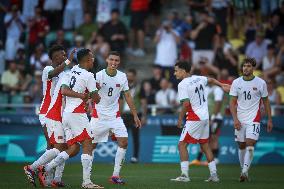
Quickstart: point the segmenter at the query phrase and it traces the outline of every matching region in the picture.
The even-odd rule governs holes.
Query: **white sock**
[[[69,159],[69,155],[64,151],[59,154],[58,155],[58,156],[49,163],[46,166],[45,164],[45,169],[48,173],[51,169],[53,169],[58,166],[60,165],[68,159]]]
[[[252,146],[247,146],[246,148],[246,152],[244,158],[244,163],[242,171],[244,173],[248,172],[249,169],[252,161],[253,159],[254,147]]]
[[[126,152],[126,149],[118,147],[116,154],[115,161],[114,169],[113,174],[113,176],[119,176],[122,165],[123,164]]]
[[[46,178],[46,183],[47,185],[51,185],[52,179],[53,181],[54,173],[54,169],[51,169],[47,174],[45,178]]]
[[[57,182],[61,182],[62,177],[65,165],[65,160],[63,163],[56,167],[54,176],[54,180]]]
[[[216,164],[214,160],[209,163],[208,164],[209,169],[210,173],[210,175],[216,174],[217,172]]]
[[[242,169],[244,164],[244,160],[246,149],[238,149],[238,154],[241,168]]]
[[[44,165],[49,162],[59,154],[61,152],[58,149],[54,148],[53,149],[47,150],[46,151],[43,155],[38,158],[30,167],[34,172],[38,167],[38,166],[43,165]]]
[[[188,177],[189,163],[189,161],[182,161],[181,163],[180,161],[181,170],[182,174],[186,175]]]
[[[93,157],[87,154],[82,154],[81,157],[81,161],[83,169],[83,183],[91,183],[91,178],[90,180],[91,174],[91,170],[90,172],[91,168],[90,168],[92,165],[92,161]]]

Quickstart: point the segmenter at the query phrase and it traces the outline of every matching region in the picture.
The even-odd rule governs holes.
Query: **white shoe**
[[[138,49],[134,51],[133,54],[134,56],[141,57],[145,56],[145,54],[144,50],[140,49]]]
[[[219,176],[215,173],[216,174],[212,174],[207,180],[204,181],[207,182],[218,182],[221,180],[217,177]]]
[[[190,178],[183,174],[182,175],[174,179],[170,179],[171,181],[180,182],[189,182],[190,180]]]
[[[104,187],[93,183],[91,182],[89,183],[84,183],[82,184],[82,188],[87,189],[103,189]]]

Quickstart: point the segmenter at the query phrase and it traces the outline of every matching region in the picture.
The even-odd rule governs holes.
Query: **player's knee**
[[[128,140],[126,139],[124,140],[122,140],[118,141],[118,145],[121,149],[122,148],[126,149],[128,145]]]
[[[238,143],[239,149],[241,149],[242,150],[246,148],[246,143],[242,142],[240,142]]]

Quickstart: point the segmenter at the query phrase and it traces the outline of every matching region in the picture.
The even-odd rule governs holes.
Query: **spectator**
[[[9,63],[9,69],[4,72],[1,78],[1,80],[2,88],[3,92],[8,93],[9,97],[9,104],[11,101],[11,96],[15,95],[16,93],[20,88],[19,84],[20,80],[20,74],[18,68],[17,70],[17,66],[16,62],[13,61]]]
[[[256,34],[255,41],[252,42],[248,44],[245,54],[250,57],[255,58],[257,64],[255,68],[258,69],[261,64],[264,57],[267,53],[267,47],[269,43],[267,40],[264,40],[264,33],[260,31],[259,30]]]
[[[21,45],[18,50],[16,55],[15,62],[17,63],[17,67],[21,73],[23,71],[28,71],[28,68],[29,64],[28,66],[27,61],[25,49],[24,45]],[[32,74],[31,71],[30,74]]]
[[[27,24],[31,18],[32,19],[35,15],[35,11],[34,11],[37,6],[38,6],[39,2],[39,0],[23,0],[23,5],[22,9],[23,21]]]
[[[176,63],[178,52],[177,46],[180,40],[178,33],[172,28],[171,22],[167,21],[164,21],[162,25],[158,31],[156,33],[156,37],[155,35],[154,41],[157,45],[156,47],[156,51],[155,64],[161,66],[163,73],[167,73],[165,74],[174,79],[173,75],[173,71],[175,63]]]
[[[40,70],[36,71],[35,72],[35,76],[32,81],[31,86],[29,88],[29,94],[31,95],[33,103],[35,103],[40,104],[42,100],[42,96],[37,94],[41,94],[42,92],[42,71],[38,71]]]
[[[266,82],[267,83],[268,95],[269,100],[272,105],[279,104],[279,101],[280,97],[279,93],[276,89],[275,81],[272,79],[267,79]]]
[[[0,41],[2,41],[2,43],[5,41],[6,37],[6,32],[4,20],[5,16],[8,11],[8,7],[10,6],[10,0],[1,0],[0,5],[0,29],[1,27],[0,34]]]
[[[271,45],[268,45],[267,53],[263,59],[262,63],[262,67],[264,78],[266,79],[272,76],[275,76],[276,73],[279,73],[279,69],[276,64],[276,60],[275,49],[274,45],[270,44]]]
[[[155,93],[152,88],[151,83],[147,80],[143,82],[142,85],[141,94],[141,98],[145,98],[147,102],[148,105],[154,105],[155,103]]]
[[[161,66],[157,65],[153,65],[153,66],[152,70],[153,76],[149,81],[152,89],[154,93],[155,93],[160,90],[160,83],[163,77],[162,74],[162,70]]]
[[[28,72],[26,69],[27,68],[23,65],[18,64],[17,66],[19,71],[19,89],[21,92],[25,92],[29,90],[28,89],[32,81],[32,77]]]
[[[199,13],[205,11],[205,8],[206,10],[208,4],[208,0],[187,0],[187,1],[189,8],[189,12],[192,13],[193,17],[194,15],[195,20],[198,20],[199,16]]]
[[[111,0],[111,2],[112,6],[111,4],[112,9],[118,9],[122,17],[125,13],[125,9],[127,4],[127,0]]]
[[[180,17],[179,12],[175,9],[174,9],[169,13],[168,18],[168,19],[171,23],[173,29],[177,30],[177,29],[183,22],[182,18],[181,20]]]
[[[63,46],[65,49],[71,48],[70,47],[70,42],[65,39],[65,35],[63,30],[58,30],[57,33],[56,39],[50,43],[50,47],[51,47],[56,44],[59,45]]]
[[[1,76],[5,69],[5,51],[3,45],[3,43],[0,39],[0,76]]]
[[[125,49],[125,46],[127,38],[127,33],[126,26],[121,22],[119,17],[119,13],[117,9],[113,9],[111,13],[111,20],[103,25],[99,32],[110,45],[112,51],[117,51],[121,54],[123,54]]]
[[[273,43],[276,43],[277,42],[277,38],[278,34],[282,31],[284,31],[284,26],[280,26],[280,19],[279,15],[275,14],[274,14],[272,15],[271,16],[269,22],[267,25],[268,25],[265,32],[265,37],[266,39],[270,39]]]
[[[29,26],[29,44],[31,51],[33,50],[35,45],[39,43],[43,43],[45,42],[45,38],[49,31],[49,24],[47,20],[43,15],[42,17],[42,9],[38,6],[36,7],[35,8],[35,16],[30,19]]]
[[[273,14],[277,14],[280,18],[280,25],[283,26],[284,26],[284,1],[282,1],[281,6],[273,12]]]
[[[163,78],[160,83],[160,85],[161,89],[157,92],[155,97],[155,101],[157,105],[163,107],[167,109],[168,108],[177,105],[177,95],[174,89],[170,88],[170,84],[168,80],[164,78]],[[163,109],[162,112],[164,112]],[[165,111],[168,112],[168,111],[169,110]]]
[[[112,2],[112,0],[98,0],[97,5],[97,12],[96,19],[99,26],[100,29],[106,22],[108,22],[111,18]]]
[[[95,23],[94,24],[90,13],[85,13],[84,16],[84,20],[83,24],[76,29],[76,33],[82,36],[83,36],[83,37],[85,41],[89,41],[92,36],[92,33],[97,31],[97,27]]]
[[[253,41],[254,41],[257,28],[257,24],[256,17],[254,12],[251,12],[246,15],[247,20],[246,18],[245,21],[245,49],[249,43]]]
[[[138,56],[143,57],[145,54],[144,49],[145,25],[145,21],[148,14],[149,2],[149,0],[132,0],[131,3],[131,16],[130,27],[131,29],[129,37],[129,45],[127,51],[127,52],[136,56]],[[134,49],[135,36],[137,36],[137,40],[138,44],[137,43],[138,48],[134,51],[133,49]]]
[[[5,48],[6,56],[6,60],[14,60],[20,41],[19,42],[22,33],[24,30],[24,26],[23,19],[19,12],[18,11],[18,7],[17,5],[13,5],[11,8],[11,11],[7,13],[4,19],[5,24],[7,32],[6,44]]]
[[[267,16],[269,15],[278,8],[279,0],[261,0],[261,13],[263,16]]]
[[[47,53],[45,51],[44,53],[44,48],[43,44],[38,44],[35,49],[34,53],[31,55],[30,60],[30,64],[32,68],[32,70],[43,70],[44,67],[48,64],[50,60]]]
[[[62,27],[62,18],[63,12],[62,14],[63,8],[63,0],[45,0],[43,5],[43,9],[46,16],[50,25],[50,30],[53,31],[54,31]]]
[[[63,19],[63,29],[66,30],[71,30],[75,28],[75,29],[77,28],[82,24],[83,20],[83,1],[81,0],[67,0],[67,1],[64,12]]]

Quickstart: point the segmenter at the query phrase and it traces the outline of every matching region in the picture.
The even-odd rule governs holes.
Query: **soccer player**
[[[133,116],[136,127],[141,128],[141,123],[138,117],[136,109],[134,105],[133,100],[129,91],[128,82],[126,74],[118,70],[117,69],[120,63],[120,57],[119,53],[115,52],[110,52],[106,60],[107,64],[107,68],[102,70],[96,74],[96,79],[99,90],[99,94],[101,97],[101,101],[94,106],[91,121],[91,125],[93,129],[94,133],[94,149],[96,148],[96,144],[102,142],[107,142],[110,130],[114,134],[117,140],[118,144],[118,148],[116,153],[114,169],[112,177],[110,177],[109,181],[114,184],[125,184],[125,182],[120,176],[120,170],[122,166],[125,156],[128,143],[128,135],[127,130],[120,115],[119,106],[119,97],[122,92]]]
[[[208,143],[209,137],[209,116],[208,109],[207,98],[205,94],[205,86],[208,84],[212,84],[220,86],[225,91],[229,92],[229,85],[223,84],[213,78],[209,78],[202,76],[191,75],[190,73],[191,67],[190,63],[181,61],[180,61],[175,64],[175,71],[174,73],[177,79],[182,79],[178,86],[178,93],[179,99],[182,105],[182,109],[179,115],[177,127],[182,128],[183,119],[186,113],[186,123],[181,134],[178,146],[179,150],[180,157],[181,163],[181,176],[170,180],[181,182],[189,182],[190,180],[188,173],[189,165],[189,161],[187,146],[191,143],[199,143],[203,152],[205,153],[208,162],[208,166],[210,171],[210,177],[205,181],[210,182],[219,182],[216,166],[213,155]]]
[[[260,128],[260,107],[263,102],[268,117],[267,128],[267,132],[271,132],[273,127],[270,104],[268,97],[268,94],[266,82],[262,79],[253,75],[253,70],[256,65],[255,59],[247,57],[244,61],[242,65],[242,70],[243,76],[240,77],[234,80],[231,87],[230,94],[232,97],[230,103],[230,108],[233,118],[234,122],[235,134],[235,140],[238,144],[239,148],[238,152],[241,169],[240,182],[248,181],[248,173],[251,163],[253,159],[254,147],[259,138]]]
[[[24,167],[24,170],[27,177],[30,183],[35,186],[35,179],[34,181],[35,172],[37,169],[39,165],[43,165],[51,160],[51,159],[46,158],[46,154],[55,154],[58,152],[56,148],[53,148],[53,145],[50,144],[50,142],[47,131],[46,124],[46,120],[45,116],[51,103],[51,99],[54,93],[54,89],[57,83],[59,78],[58,76],[64,69],[73,59],[73,55],[74,53],[75,52],[71,53],[70,60],[67,59],[66,54],[63,47],[59,45],[54,45],[56,46],[51,47],[49,51],[49,57],[52,61],[52,65],[50,66],[46,66],[43,71],[42,77],[43,87],[43,93],[44,97],[40,107],[39,118],[41,124],[44,129],[44,134],[46,138],[48,146],[46,152],[37,160],[32,164]],[[61,172],[62,168],[63,167],[58,167],[58,168],[57,172]]]
[[[69,88],[78,93],[82,93],[86,92],[91,96],[94,102],[99,102],[100,98],[97,92],[96,83],[94,76],[91,72],[87,71],[92,69],[93,65],[94,59],[93,55],[89,49],[82,49],[77,52],[77,57],[79,64],[75,66],[71,69],[71,73],[67,83],[63,86],[61,93],[66,96],[66,104],[63,115],[63,126],[68,146],[68,149],[58,154],[51,162],[44,166],[39,166],[39,178],[41,182],[45,184],[45,178],[52,169],[61,164],[71,157],[75,156],[79,152],[80,148],[79,142],[82,146],[82,152],[81,159],[83,170],[83,179],[82,188],[104,188],[91,182],[91,178],[92,160],[93,162],[92,149],[92,135],[89,121],[86,113],[85,106],[85,101],[79,98],[72,95],[65,90]]]

